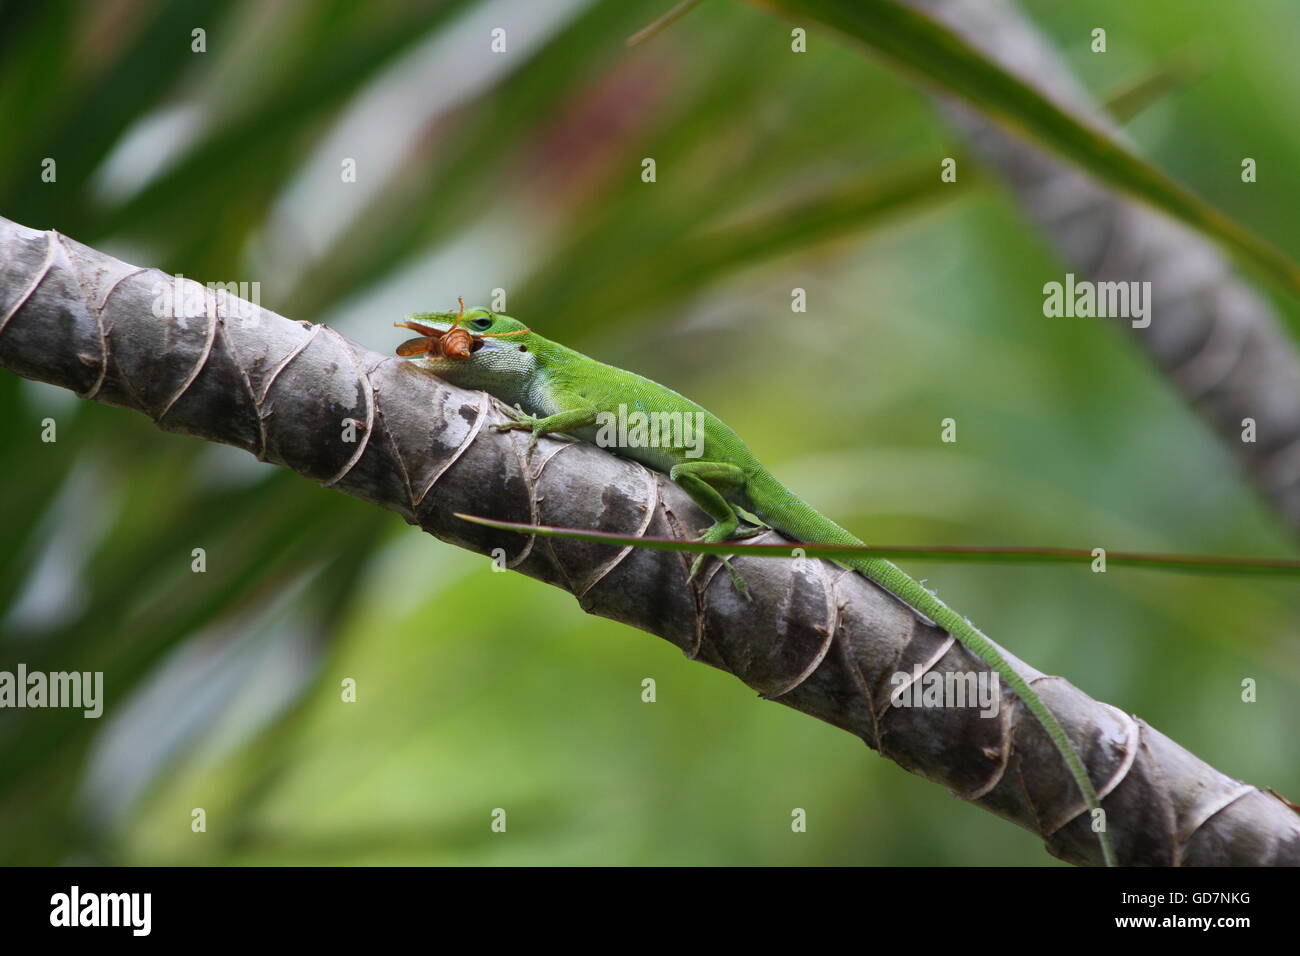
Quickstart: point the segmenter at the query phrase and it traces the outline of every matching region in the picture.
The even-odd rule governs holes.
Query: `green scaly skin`
[[[704,433],[702,456],[688,458],[684,447],[611,448],[671,477],[715,522],[698,540],[714,544],[755,533],[756,529],[742,528],[738,507],[797,542],[858,546],[864,543],[810,506],[783,485],[762,466],[739,437],[719,419],[677,392],[636,374],[597,361],[532,332],[515,319],[479,308],[465,311],[459,324],[477,335],[517,334],[499,338],[483,337],[468,361],[429,356],[412,360],[459,387],[484,390],[511,406],[527,410],[514,413],[515,421],[496,428],[530,430],[533,445],[542,434],[564,433],[595,442],[599,412],[617,414],[621,404],[629,411],[703,413]],[[843,558],[840,563],[858,571],[952,635],[1010,686],[1048,733],[1065,762],[1090,811],[1101,805],[1084,765],[1055,716],[985,635],[890,561],[868,556]],[[418,313],[407,318],[445,331],[457,313]],[[1108,833],[1097,833],[1107,866],[1116,862]],[[728,564],[736,589],[747,595],[743,581]],[[690,574],[693,579],[706,556],[698,556]]]

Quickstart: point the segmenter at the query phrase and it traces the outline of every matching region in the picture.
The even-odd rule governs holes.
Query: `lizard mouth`
[[[419,359],[427,364],[448,360],[455,362],[469,362],[472,354],[486,348],[493,349],[502,348],[494,340],[528,334],[529,330],[524,328],[508,332],[490,332],[476,333],[459,323],[464,307],[454,322],[427,323],[415,320],[421,316],[412,316],[405,322],[394,323],[395,327],[404,328],[419,333],[417,337],[406,341],[397,346],[396,353],[399,357]],[[527,351],[526,346],[520,346],[520,350]]]

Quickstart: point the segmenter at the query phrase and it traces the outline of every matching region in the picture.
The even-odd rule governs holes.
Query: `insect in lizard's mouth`
[[[482,349],[486,343],[485,337],[472,334],[467,329],[453,325],[443,327],[407,321],[409,322],[395,323],[395,327],[406,328],[421,334],[417,337],[403,342],[396,348],[396,354],[401,357],[445,358],[460,361],[469,361],[472,353]]]

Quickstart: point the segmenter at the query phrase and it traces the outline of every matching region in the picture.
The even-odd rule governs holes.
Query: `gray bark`
[[[0,365],[19,375],[73,389],[83,397],[144,412],[163,428],[229,444],[390,510],[446,542],[487,554],[500,547],[514,569],[574,593],[582,609],[660,635],[692,658],[730,672],[762,695],[853,733],[883,756],[1044,837],[1050,853],[1077,864],[1096,864],[1100,855],[1074,784],[1048,737],[1014,697],[1005,691],[997,718],[981,719],[973,708],[900,709],[890,705],[891,676],[897,672],[972,673],[987,669],[955,641],[859,575],[823,561],[736,560],[755,597],[751,604],[740,599],[714,561],[694,587],[685,582],[691,556],[586,543],[529,539],[459,521],[457,511],[510,520],[680,537],[709,522],[667,478],[589,444],[546,438],[530,456],[525,435],[496,433],[486,426],[507,420],[488,396],[454,388],[404,361],[371,352],[328,329],[256,309],[251,321],[233,317],[212,293],[203,293],[204,316],[182,319],[155,316],[156,283],[171,284],[173,277],[128,265],[52,232],[37,232],[0,218]],[[1056,714],[1079,750],[1102,797],[1121,862],[1158,865],[1300,864],[1300,818],[1272,795],[1225,776],[1140,720],[1092,699],[1061,678],[1044,675],[1007,654]],[[347,418],[360,422],[356,442],[345,441]]]
[[[1101,186],[1089,176],[998,127],[968,107],[949,102],[947,112],[980,156],[1004,178],[1022,209],[1057,248],[1079,277],[1095,281],[1151,281],[1152,323],[1145,330],[1124,326],[1168,380],[1212,427],[1292,531],[1300,534],[1300,354],[1268,300],[1236,275],[1232,265],[1218,247],[1190,229]],[[967,42],[1065,108],[1118,137],[1124,136],[1077,82],[1062,56],[1010,0],[905,0],[960,34]],[[1256,442],[1242,441],[1244,419],[1256,422]]]

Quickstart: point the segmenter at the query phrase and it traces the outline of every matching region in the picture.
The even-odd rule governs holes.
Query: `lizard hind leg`
[[[714,522],[696,540],[705,543],[720,543],[735,538],[741,520],[734,507],[724,496],[724,492],[741,490],[745,483],[744,473],[739,467],[725,462],[689,461],[674,465],[669,475]],[[736,591],[748,601],[752,598],[742,576],[737,572],[727,557],[718,558],[727,570]],[[693,563],[687,581],[693,581],[702,567],[707,555],[698,555]]]

